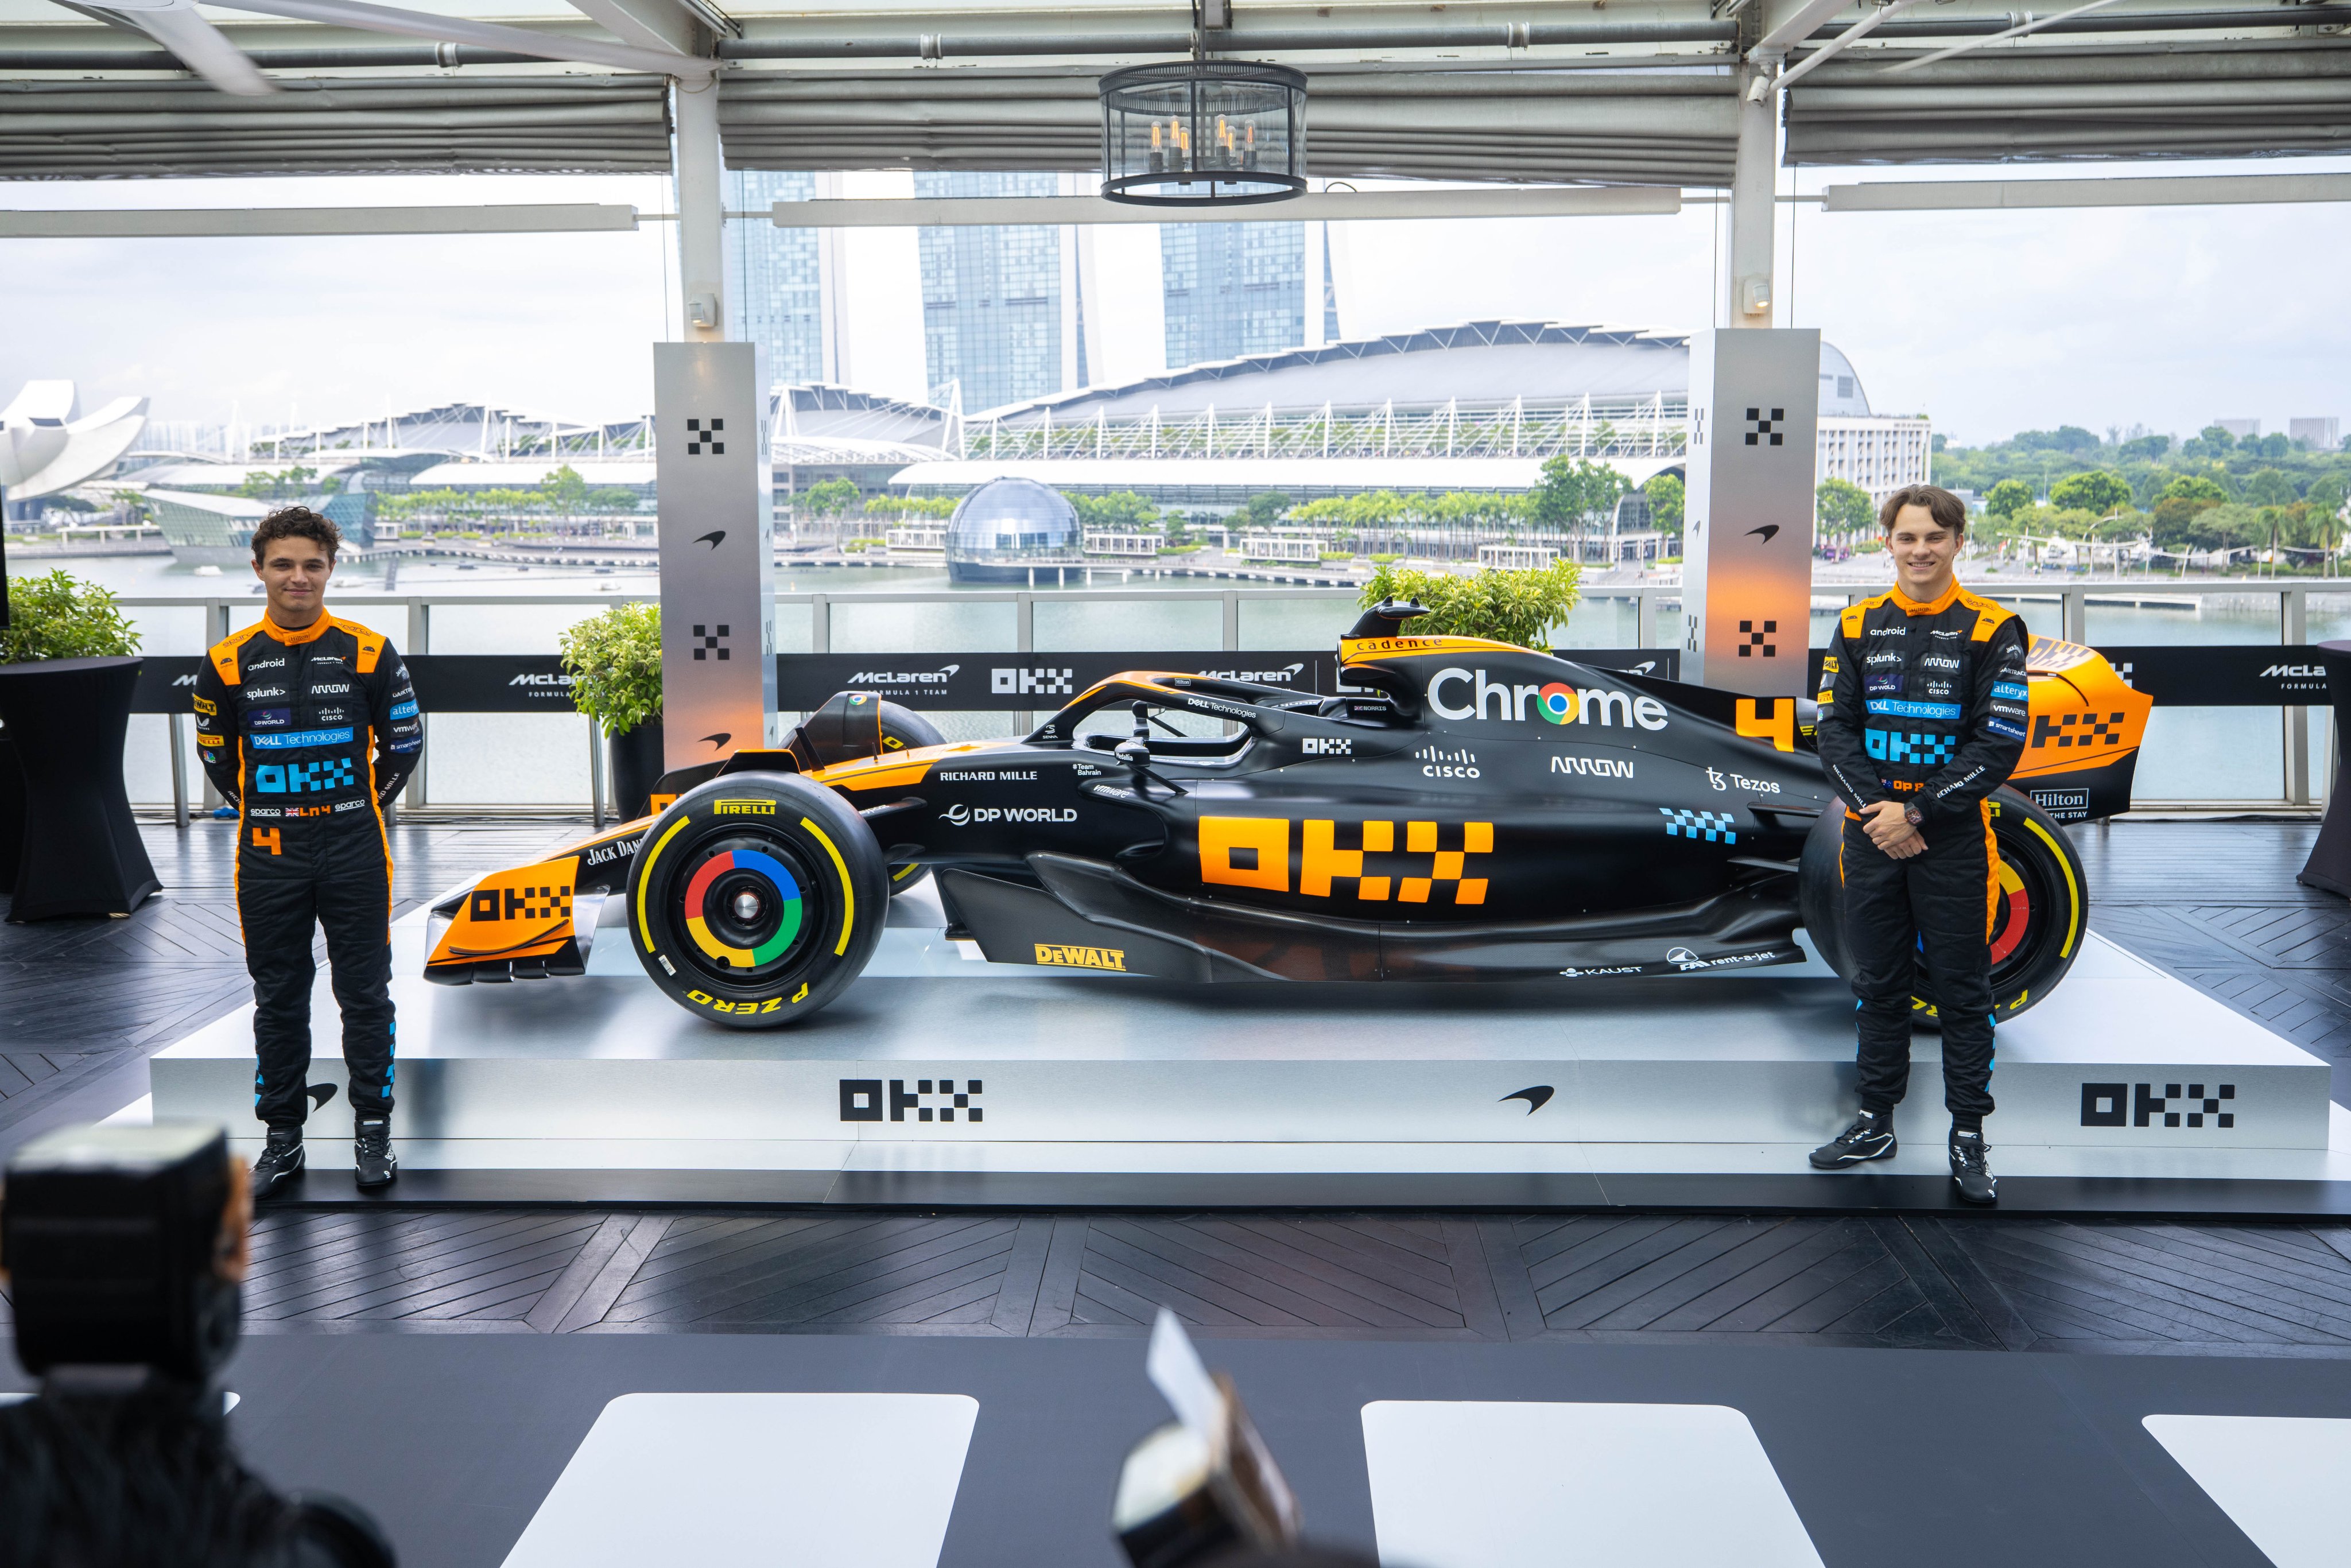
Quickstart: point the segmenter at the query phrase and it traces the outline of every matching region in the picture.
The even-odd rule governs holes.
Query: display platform
[[[421,980],[422,923],[395,926],[400,1182],[384,1197],[402,1202],[759,1203],[1021,1207],[1597,1207],[1876,1209],[1950,1207],[1936,1037],[1919,1035],[1901,1155],[1862,1171],[1816,1176],[1802,1156],[1850,1114],[1854,1078],[1850,990],[1817,963],[1761,975],[1499,985],[1197,985],[989,964],[945,934],[936,904],[920,892],[900,901],[872,967],[824,1013],[792,1031],[729,1031],[685,1013],[643,977],[620,930],[602,932],[584,977],[445,988]],[[2326,1063],[2094,935],[2061,990],[2000,1029],[1992,1136],[2005,1207],[2074,1212],[2351,1213],[2351,1115],[2330,1105]],[[152,1059],[152,1113],[210,1117],[252,1132],[250,1009],[229,1015]],[[322,1149],[296,1201],[361,1201]],[[322,1042],[335,1039],[325,975],[313,1003]],[[329,1048],[313,1078],[341,1084],[341,1064]],[[321,1133],[346,1127],[340,1100],[318,1119]]]

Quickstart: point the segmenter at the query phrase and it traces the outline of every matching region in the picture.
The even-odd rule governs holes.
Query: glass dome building
[[[951,581],[1057,586],[1065,581],[1070,569],[1083,570],[1083,542],[1080,524],[1071,504],[1055,490],[1029,478],[998,477],[980,486],[963,499],[949,518],[944,545]]]

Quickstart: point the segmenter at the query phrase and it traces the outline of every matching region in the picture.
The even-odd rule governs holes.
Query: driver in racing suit
[[[1949,491],[1923,484],[1899,490],[1884,503],[1879,522],[1896,569],[1896,588],[1845,610],[1825,660],[1817,730],[1819,752],[1846,808],[1841,865],[1857,1006],[1860,1115],[1810,1162],[1829,1171],[1896,1154],[1892,1115],[1907,1085],[1916,970],[1923,957],[1938,1009],[1952,1176],[1962,1200],[1981,1205],[1997,1201],[1984,1136],[1994,1044],[1989,942],[1998,868],[1988,798],[2017,766],[2028,737],[2027,637],[2018,616],[1959,587],[1952,570],[1967,524],[1964,504]]]
[[[251,1180],[257,1198],[302,1169],[315,929],[322,926],[342,1028],[360,1186],[381,1186],[397,1175],[390,1140],[394,1021],[390,989],[391,864],[381,810],[400,790],[421,754],[422,722],[406,670],[386,637],[327,612],[322,599],[340,536],[331,521],[303,507],[287,507],[264,518],[254,534],[255,570],[269,594],[265,618],[210,649],[193,697],[201,758],[213,785],[239,812],[235,877],[239,919],[256,998],[256,1113],[269,1130]]]

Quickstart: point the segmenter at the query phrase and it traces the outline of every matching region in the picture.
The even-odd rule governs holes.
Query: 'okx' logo
[[[964,1080],[961,1091],[954,1079],[927,1080],[917,1080],[910,1093],[904,1080],[886,1081],[875,1079],[843,1079],[839,1082],[840,1120],[844,1123],[905,1122],[910,1110],[918,1123],[956,1123],[961,1112],[961,1119],[976,1124],[983,1121],[983,1108],[972,1103],[983,1092],[980,1079]],[[923,1103],[926,1099],[945,1102],[935,1105]]]
[[[2086,1127],[2156,1126],[2201,1128],[2209,1124],[2223,1130],[2234,1128],[2235,1084],[2216,1082],[2209,1094],[2205,1083],[2187,1083],[2173,1082],[2163,1085],[2159,1096],[2151,1083],[2085,1082],[2081,1086],[2081,1125]]]

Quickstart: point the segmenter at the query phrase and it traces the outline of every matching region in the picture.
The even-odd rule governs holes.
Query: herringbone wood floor
[[[257,1224],[246,1314],[251,1332],[759,1333],[1135,1335],[1162,1304],[1218,1334],[1350,1338],[1841,1344],[2005,1350],[2351,1355],[2351,1228],[2335,1227],[1650,1214],[932,1214],[900,1211],[675,1213],[397,1208],[266,1213]],[[2337,1064],[2339,1101],[2351,1071],[2351,906],[2293,883],[2314,829],[2275,822],[2127,823],[2080,836],[2100,930]],[[237,1004],[246,993],[222,832],[148,833],[168,894],[128,919],[0,927],[0,1127],[78,1074],[154,1050]],[[404,826],[395,845],[402,911],[460,878],[577,835],[576,823]]]

